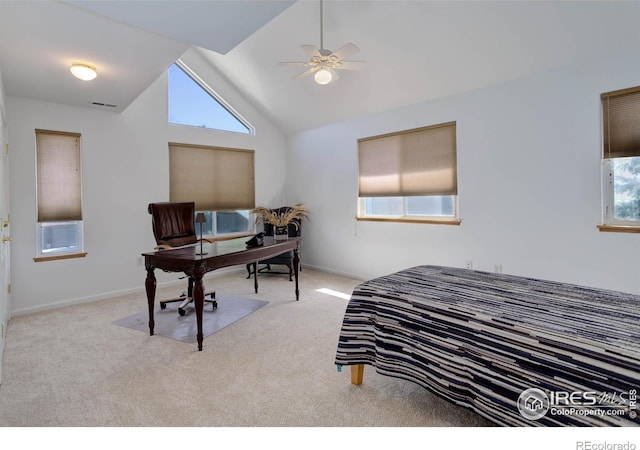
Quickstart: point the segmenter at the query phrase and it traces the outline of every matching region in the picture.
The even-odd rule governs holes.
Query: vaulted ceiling
[[[96,107],[93,102],[115,105],[106,109],[121,112],[191,46],[197,46],[214,67],[287,134],[406,105],[493,85],[580,62],[594,60],[614,52],[640,54],[640,1],[480,1],[324,0],[324,47],[333,51],[350,41],[361,49],[349,59],[367,61],[361,72],[342,71],[338,80],[326,86],[315,85],[312,77],[293,80],[302,69],[278,66],[280,61],[306,60],[301,44],[320,46],[320,2],[315,0],[199,1],[22,1],[0,0],[0,62],[6,94],[78,106]],[[68,68],[73,61],[91,62],[98,67],[99,77],[89,84],[71,78]]]

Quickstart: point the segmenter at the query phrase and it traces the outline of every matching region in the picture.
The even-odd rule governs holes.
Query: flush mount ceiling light
[[[365,64],[363,61],[348,61],[344,59],[360,51],[356,45],[349,43],[334,52],[323,48],[323,2],[320,0],[320,48],[313,45],[303,45],[301,46],[311,59],[306,62],[280,62],[281,66],[308,67],[305,71],[294,78],[299,78],[314,74],[314,79],[318,84],[325,85],[339,78],[339,76],[336,70],[361,70]]]
[[[83,63],[73,63],[70,69],[71,73],[77,78],[81,80],[88,81],[95,79],[97,75],[97,72],[95,67],[91,65]]]

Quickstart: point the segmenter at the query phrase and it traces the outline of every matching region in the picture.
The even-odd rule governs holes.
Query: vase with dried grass
[[[274,228],[274,240],[284,240],[288,239],[288,228],[291,223],[294,227],[299,228],[299,221],[308,216],[309,212],[308,208],[302,204],[297,204],[293,206],[284,208],[274,209],[263,207],[255,207],[252,211],[256,216],[256,223],[261,222],[271,224]]]

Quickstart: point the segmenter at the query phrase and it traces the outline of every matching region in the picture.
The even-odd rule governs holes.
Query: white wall
[[[311,211],[310,221],[305,224],[303,262],[311,266],[366,279],[415,265],[430,264],[463,267],[466,260],[471,260],[475,269],[493,271],[494,264],[502,264],[503,272],[638,293],[640,289],[640,234],[600,233],[596,227],[601,221],[601,155],[600,92],[640,85],[640,59],[622,57],[569,68],[447,98],[427,102],[302,133],[289,137],[287,149],[287,187],[291,201],[307,203]],[[357,138],[440,123],[457,121],[457,132],[460,226],[366,222],[355,223],[357,187]]]
[[[622,57],[573,67],[498,86],[412,106],[285,137],[195,53],[183,58],[207,78],[213,87],[258,129],[255,136],[167,125],[166,120],[166,76],[162,76],[121,114],[64,106],[8,96],[5,103],[11,151],[12,263],[12,314],[19,314],[95,299],[143,288],[144,268],[137,266],[137,255],[154,247],[146,204],[168,199],[168,168],[167,145],[169,141],[256,149],[256,203],[276,206],[284,202],[305,202],[313,213],[304,226],[304,264],[365,279],[419,264],[463,265],[465,260],[472,260],[476,269],[492,270],[494,264],[502,264],[504,272],[640,293],[640,234],[599,233],[595,226],[600,223],[600,92],[639,85],[640,59]],[[462,226],[356,222],[357,162],[357,138],[453,120],[457,121],[460,210]],[[35,128],[82,132],[84,207],[87,258],[34,263],[35,249]],[[176,278],[159,273],[159,282]]]
[[[6,286],[10,282],[7,269],[10,263],[10,244],[0,243],[1,260],[0,269],[0,384],[2,383],[3,373],[3,357],[5,341],[5,336],[7,327],[7,323],[11,316],[9,308],[10,299],[10,295]],[[7,136],[4,87],[2,72],[0,69],[0,152],[3,152],[3,148],[8,140]],[[4,191],[5,187],[9,183],[5,183],[7,173],[4,162],[7,159],[3,159],[3,164],[0,164],[0,190]],[[5,203],[8,198],[6,192],[0,192],[0,201],[3,202],[3,208],[0,208],[0,216],[4,215],[4,208],[9,206]],[[0,220],[4,220],[4,217],[0,217]],[[4,235],[4,232],[0,232],[0,235]]]
[[[150,219],[146,209],[149,202],[169,201],[168,142],[175,142],[254,149],[256,172],[256,203],[261,204],[276,204],[282,201],[285,175],[285,138],[213,69],[199,60],[197,54],[190,52],[183,58],[198,68],[199,75],[205,79],[257,129],[254,136],[243,134],[167,125],[167,75],[163,75],[120,114],[85,108],[72,107],[7,96],[7,110],[11,159],[12,255],[12,312],[19,314],[106,297],[118,293],[143,289],[146,272],[137,262],[140,253],[152,250],[154,245]],[[83,181],[83,206],[86,258],[35,263],[35,140],[35,128],[77,132],[82,133]],[[156,273],[159,282],[175,280],[175,275]]]

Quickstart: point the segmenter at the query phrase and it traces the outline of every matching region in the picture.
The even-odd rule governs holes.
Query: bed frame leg
[[[361,385],[363,380],[364,370],[364,364],[359,364],[357,365],[352,365],[351,368],[351,383],[355,385]]]

